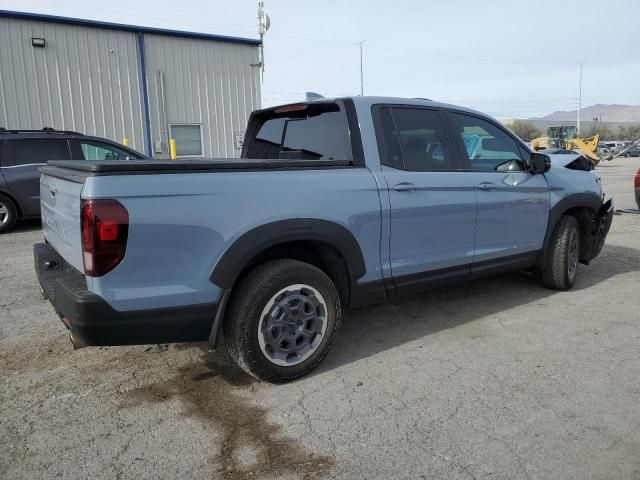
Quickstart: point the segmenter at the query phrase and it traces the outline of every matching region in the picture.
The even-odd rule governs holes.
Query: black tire
[[[573,287],[576,278],[580,255],[580,228],[578,220],[574,216],[568,215],[564,215],[561,219],[555,229],[548,248],[545,264],[542,271],[542,282],[545,287],[558,290],[567,290]]]
[[[321,270],[307,263],[290,259],[280,259],[267,262],[255,268],[242,278],[234,289],[223,325],[224,338],[229,355],[244,371],[260,380],[275,383],[287,382],[303,376],[310,372],[324,359],[331,347],[342,319],[342,308],[337,290],[330,278]],[[314,301],[318,300],[310,289],[303,288],[296,292],[295,287],[301,285],[312,287],[319,295],[318,307],[310,315],[315,316],[318,311],[325,312],[319,317],[323,320],[311,320],[313,325],[326,325],[324,331],[313,335],[315,342],[307,341],[308,357],[292,354],[292,361],[300,361],[291,365],[282,365],[273,363],[289,361],[288,357],[284,359],[273,359],[268,356],[269,351],[273,352],[272,344],[264,345],[269,338],[268,333],[260,333],[260,327],[266,328],[270,319],[276,318],[276,303],[285,303],[287,309],[291,304],[287,303],[290,296],[294,302],[294,296],[306,292]],[[280,327],[279,336],[293,334],[296,327],[285,313]],[[271,303],[272,307],[261,323],[261,317]],[[298,305],[295,315],[304,314]],[[300,319],[297,325],[304,325]],[[285,340],[280,345],[287,345]],[[285,290],[291,286],[292,291]]]
[[[12,229],[16,222],[17,218],[17,209],[13,201],[9,198],[4,195],[0,194],[0,234],[7,233]]]

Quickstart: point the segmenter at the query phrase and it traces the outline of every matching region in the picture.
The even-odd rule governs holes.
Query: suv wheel
[[[565,215],[560,221],[556,227],[553,234],[546,257],[546,261],[542,273],[542,283],[548,288],[560,290],[567,290],[573,287],[576,278],[580,255],[580,227],[576,217],[569,215]]]
[[[286,382],[300,377],[308,373],[320,363],[329,351],[342,318],[342,310],[338,293],[331,279],[321,270],[307,263],[290,259],[281,259],[268,262],[255,268],[242,279],[232,295],[224,325],[224,336],[229,354],[238,365],[249,374],[261,380],[272,382]]]
[[[17,210],[15,205],[12,200],[5,196],[0,193],[0,234],[10,231],[13,227],[17,219]]]

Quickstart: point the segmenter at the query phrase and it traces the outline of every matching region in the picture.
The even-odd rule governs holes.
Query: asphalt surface
[[[275,478],[420,479],[640,479],[640,214],[617,215],[602,254],[589,267],[581,266],[576,287],[567,293],[542,289],[534,278],[517,272],[431,292],[399,302],[349,313],[332,351],[316,373],[295,383],[277,386],[255,382],[228,365],[222,355],[207,355],[199,345],[148,346],[72,349],[64,329],[47,302],[40,297],[32,267],[31,245],[41,239],[39,223],[24,223],[14,232],[0,237],[0,479],[68,478],[73,479]],[[640,159],[617,159],[598,168],[607,193],[614,196],[617,208],[635,208],[632,184]]]

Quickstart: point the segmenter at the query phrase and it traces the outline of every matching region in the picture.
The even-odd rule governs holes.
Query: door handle
[[[477,185],[477,188],[486,191],[495,191],[497,187],[494,183],[488,182],[484,182]]]
[[[418,186],[408,182],[402,182],[392,187],[394,191],[403,192],[407,192],[414,191],[418,189]]]

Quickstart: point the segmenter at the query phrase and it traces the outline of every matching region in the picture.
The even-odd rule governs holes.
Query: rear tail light
[[[306,109],[307,105],[302,104],[304,105],[291,105],[278,108],[274,110],[274,113],[278,114],[282,113],[298,111],[302,111]]]
[[[636,189],[640,189],[640,168],[636,174],[634,181],[634,186]]]
[[[86,275],[94,277],[99,277],[113,270],[122,260],[125,254],[128,235],[128,228],[129,220],[128,213],[124,206],[116,200],[109,199],[99,200],[82,200],[81,213],[81,234],[84,270]]]

